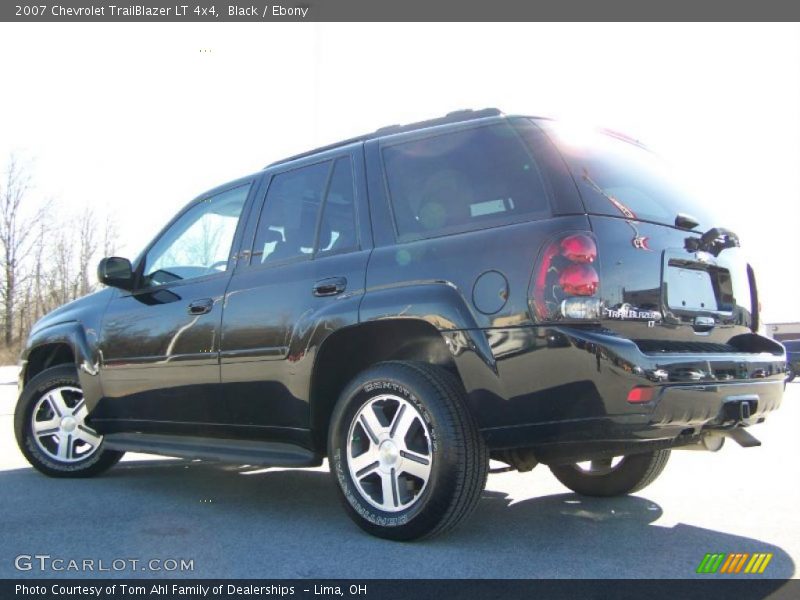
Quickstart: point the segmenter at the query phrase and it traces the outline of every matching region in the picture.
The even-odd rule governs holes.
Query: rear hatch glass
[[[633,140],[623,139],[615,134],[543,119],[534,119],[535,123],[545,131],[558,148],[571,170],[589,213],[630,218],[673,226],[678,213],[688,214],[697,219],[701,230],[706,230],[713,225],[699,202],[681,181],[679,176],[668,163]]]

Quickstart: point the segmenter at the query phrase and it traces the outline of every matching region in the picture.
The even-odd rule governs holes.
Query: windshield
[[[684,213],[699,221],[698,229],[704,230],[714,225],[700,204],[679,182],[679,178],[666,162],[648,150],[635,143],[598,130],[576,128],[563,123],[536,118],[535,123],[544,130],[562,153],[579,187],[588,212],[674,225],[677,213]]]

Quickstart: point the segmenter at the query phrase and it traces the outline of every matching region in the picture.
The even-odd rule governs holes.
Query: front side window
[[[189,209],[164,233],[147,254],[143,276],[143,287],[150,287],[176,281],[195,278],[226,271],[236,228],[251,185],[247,184],[199,201]]]
[[[538,166],[515,130],[508,123],[470,129],[390,146],[383,150],[384,165],[398,233],[401,241],[475,229],[527,219],[543,218],[551,213],[547,188]]]

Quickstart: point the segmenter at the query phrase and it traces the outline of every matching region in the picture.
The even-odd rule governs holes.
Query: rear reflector
[[[634,387],[629,393],[627,399],[628,403],[645,403],[651,401],[655,395],[656,388],[652,387]]]

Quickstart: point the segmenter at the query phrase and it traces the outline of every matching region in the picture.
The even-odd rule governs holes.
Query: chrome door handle
[[[209,298],[204,299],[196,300],[190,303],[188,307],[188,313],[192,315],[200,315],[205,314],[211,311],[214,304],[213,300]]]
[[[346,277],[333,277],[332,278],[328,278],[315,282],[313,289],[313,295],[319,297],[337,295],[345,291],[347,283]]]

